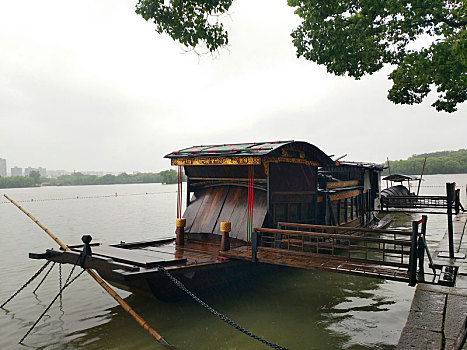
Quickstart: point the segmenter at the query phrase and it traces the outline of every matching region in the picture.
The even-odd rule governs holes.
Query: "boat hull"
[[[244,261],[233,260],[229,260],[224,262],[208,264],[194,268],[186,267],[181,267],[174,269],[167,269],[168,272],[179,281],[190,291],[195,292],[218,287],[228,286],[233,283],[245,283],[256,275],[272,272],[276,267],[265,264],[256,264]],[[157,271],[147,276],[139,278],[124,279],[114,274],[107,274],[103,273],[102,277],[115,287],[140,295],[161,300],[168,300],[182,296],[185,292],[161,271]]]

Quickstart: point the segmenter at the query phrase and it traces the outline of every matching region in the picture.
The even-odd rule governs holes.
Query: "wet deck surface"
[[[379,266],[372,263],[368,263],[361,261],[355,261],[347,259],[344,257],[332,256],[328,254],[314,254],[291,251],[263,248],[265,247],[259,247],[257,255],[258,262],[299,268],[308,269],[315,269],[354,274],[387,279],[403,281],[408,281],[408,276],[407,269],[384,266]],[[243,246],[231,250],[227,252],[222,252],[221,255],[225,257],[251,261],[251,248]]]
[[[401,334],[397,349],[433,349],[448,350],[452,349],[460,333],[464,328],[467,315],[467,258],[451,260],[452,265],[459,267],[455,287],[449,287],[437,285],[418,284],[411,307],[407,322]],[[466,226],[467,212],[456,216],[453,220],[455,252],[467,254],[467,230]],[[434,263],[449,263],[449,259],[437,257],[439,252],[447,250],[447,233],[439,244],[434,255],[435,259]],[[467,349],[467,345],[465,343],[462,349]]]
[[[174,241],[170,241],[163,243],[143,243],[129,247],[123,247],[107,245],[92,246],[92,251],[94,256],[99,256],[113,259],[115,261],[137,266],[148,269],[161,265],[167,266],[176,265],[181,265],[185,266],[189,265],[211,263],[216,261],[219,255],[220,239],[220,235],[199,235],[199,237],[193,237],[185,239],[185,246],[177,246]],[[232,239],[231,245],[234,249],[241,244],[244,244]]]

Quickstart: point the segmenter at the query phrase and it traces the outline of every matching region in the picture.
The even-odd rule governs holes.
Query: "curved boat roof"
[[[413,181],[420,180],[420,178],[413,176],[406,175],[402,174],[393,174],[383,178],[383,180],[393,181],[394,182]]]
[[[259,142],[231,144],[207,145],[193,146],[169,153],[164,157],[171,159],[191,158],[216,157],[261,157],[294,157],[308,160],[315,161],[321,166],[332,165],[336,164],[329,156],[317,147],[307,142],[297,141],[279,141]]]

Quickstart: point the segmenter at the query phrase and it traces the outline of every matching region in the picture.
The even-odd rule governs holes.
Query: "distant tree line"
[[[39,173],[35,171],[31,172],[28,177],[19,176],[13,177],[0,177],[0,188],[13,188],[38,186],[42,184],[46,185],[57,186],[91,185],[120,184],[145,183],[152,183],[175,184],[178,180],[178,172],[170,168],[170,170],[165,170],[158,173],[140,173],[131,175],[129,174],[123,173],[116,176],[109,174],[100,177],[95,175],[87,175],[77,172],[70,175],[63,175],[56,178],[48,178],[40,177]],[[186,176],[184,175],[183,179],[186,180]]]
[[[392,174],[397,173],[411,175],[415,175],[420,174],[423,166],[424,158],[427,158],[425,166],[424,173],[428,175],[433,174],[446,174],[467,173],[467,149],[461,149],[457,151],[443,151],[430,153],[418,154],[412,156],[405,160],[390,161],[389,163],[391,172]],[[389,174],[389,170],[385,169],[384,174],[385,175]]]

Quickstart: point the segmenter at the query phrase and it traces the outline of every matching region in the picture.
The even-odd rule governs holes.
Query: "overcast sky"
[[[230,34],[230,47],[215,58],[183,52],[181,45],[154,31],[154,24],[146,22],[134,12],[136,1],[122,0],[24,0],[0,2],[0,158],[7,158],[8,168],[13,166],[71,170],[156,171],[169,168],[170,164],[163,156],[171,151],[192,145],[275,140],[302,140],[314,144],[329,154],[341,155],[347,153],[346,160],[382,162],[387,158],[400,160],[413,154],[441,150],[467,148],[467,108],[465,102],[455,114],[438,113],[430,106],[436,96],[432,95],[422,104],[413,106],[394,105],[385,98],[392,83],[386,78],[391,67],[359,81],[326,73],[326,68],[296,57],[290,34],[299,22],[284,0],[236,0],[225,22]]]

